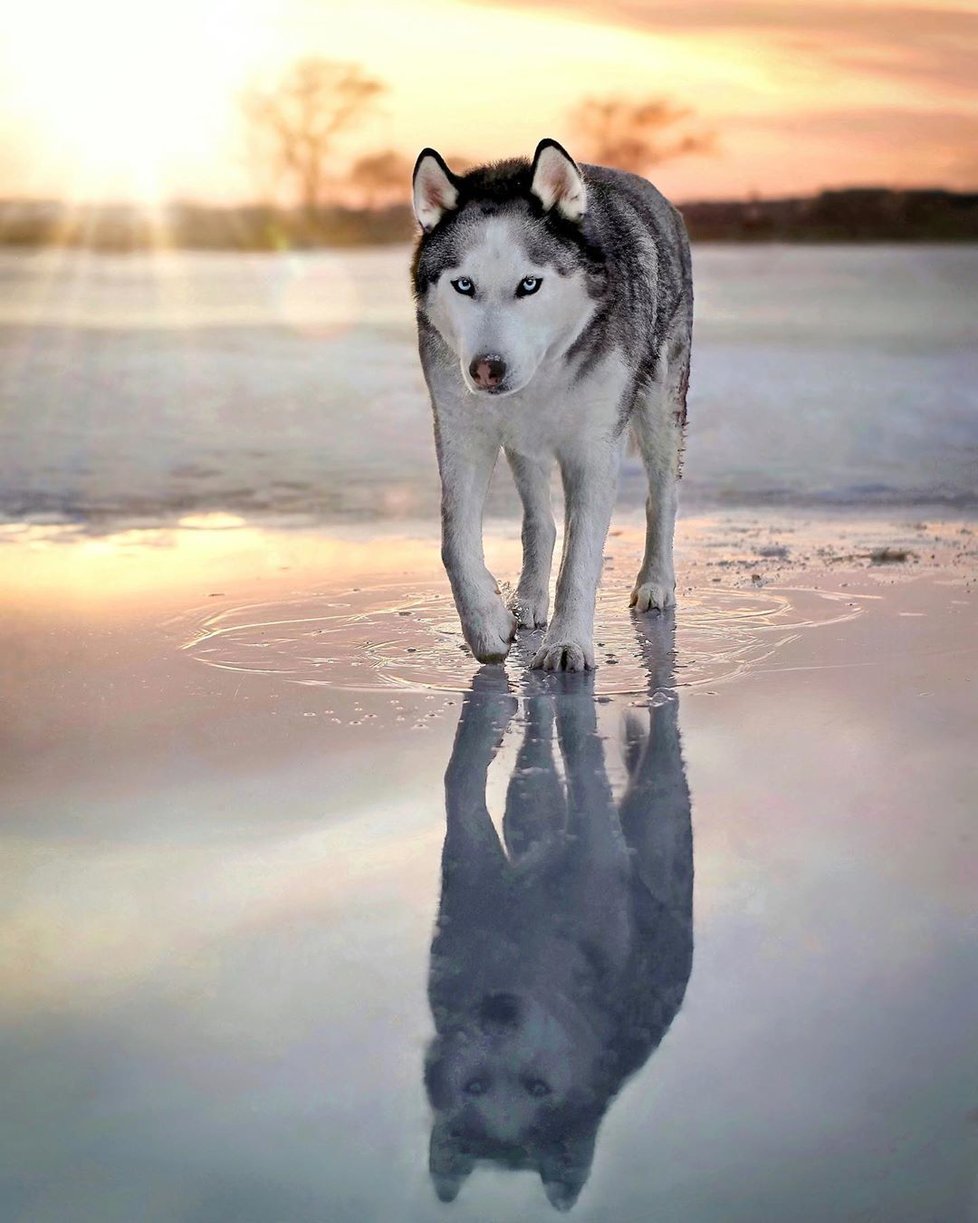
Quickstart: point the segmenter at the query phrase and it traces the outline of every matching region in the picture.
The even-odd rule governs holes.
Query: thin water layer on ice
[[[191,657],[210,666],[282,677],[301,684],[346,689],[424,688],[459,692],[467,689],[470,653],[462,641],[452,597],[443,589],[428,590],[416,583],[341,591],[328,598],[315,594],[290,598],[287,602],[238,606],[199,618],[183,647]],[[776,653],[778,646],[804,629],[839,623],[859,613],[861,601],[842,592],[725,590],[710,587],[688,591],[682,600],[675,682],[685,687],[711,686],[733,677]],[[643,654],[645,617],[626,613],[628,588],[618,581],[603,588],[596,619],[597,670],[595,695],[640,695],[647,686],[647,664]],[[542,630],[521,632],[506,663],[505,672],[517,682],[545,636]]]
[[[965,1218],[973,1200],[976,963],[968,922],[974,910],[975,558],[971,524],[753,518],[685,521],[681,527],[677,621],[629,615],[625,603],[641,534],[627,522],[611,537],[598,617],[601,667],[593,677],[528,675],[522,644],[504,667],[481,668],[463,652],[432,537],[272,532],[234,521],[104,537],[39,527],[8,532],[0,549],[0,664],[9,679],[2,741],[4,910],[0,923],[0,1034],[8,1084],[0,1144],[0,1214],[37,1223],[129,1221],[547,1220],[564,1207],[580,1220],[728,1220]],[[519,544],[508,528],[487,541],[493,571],[511,577]]]

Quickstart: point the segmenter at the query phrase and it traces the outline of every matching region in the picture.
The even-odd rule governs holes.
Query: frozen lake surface
[[[406,248],[267,255],[176,253],[109,256],[80,252],[0,253],[0,514],[9,519],[43,514],[91,523],[219,510],[349,519],[430,516],[438,507],[430,412],[415,349]],[[941,504],[963,508],[978,504],[978,247],[703,247],[695,249],[696,321],[684,502],[687,508],[723,504]],[[489,510],[498,516],[514,513],[517,503],[508,474],[501,465]],[[622,480],[621,505],[637,506],[644,495],[638,461],[630,457]]]

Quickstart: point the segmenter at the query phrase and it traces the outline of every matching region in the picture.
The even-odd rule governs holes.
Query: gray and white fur
[[[645,554],[631,593],[631,605],[642,613],[675,605],[673,537],[686,415],[692,317],[692,283],[688,239],[679,213],[648,181],[623,171],[576,163],[556,141],[542,140],[532,161],[511,160],[455,175],[433,149],[420,154],[414,173],[414,209],[422,229],[412,263],[421,361],[432,401],[442,492],[442,553],[467,643],[481,662],[503,661],[519,628],[540,628],[548,622],[550,573],[556,534],[550,500],[550,476],[555,461],[561,472],[565,504],[565,530],[553,615],[532,667],[577,671],[594,667],[593,618],[604,544],[613,511],[621,456],[630,430],[644,461],[649,481]],[[507,605],[485,564],[482,541],[483,506],[500,449],[507,455],[524,508],[522,572]]]
[[[622,744],[629,779],[619,800],[614,799],[597,719],[592,676],[558,678],[557,689],[534,682],[523,701],[519,749],[508,786],[500,838],[487,811],[487,773],[518,707],[500,668],[483,667],[465,697],[445,782],[446,822],[440,907],[431,953],[429,996],[436,1030],[425,1061],[425,1084],[434,1112],[430,1144],[430,1172],[439,1199],[451,1201],[479,1163],[538,1172],[549,1202],[561,1212],[572,1208],[588,1178],[602,1121],[622,1086],[656,1051],[682,1005],[693,960],[693,848],[690,795],[681,752],[678,693],[640,714],[629,709]],[[673,685],[673,622],[669,614],[652,621],[648,635],[636,624],[639,646],[648,661],[649,689],[660,696]]]

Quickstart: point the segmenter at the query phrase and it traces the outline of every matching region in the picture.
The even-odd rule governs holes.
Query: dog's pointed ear
[[[460,1150],[457,1142],[446,1119],[437,1117],[432,1130],[429,1152],[429,1172],[437,1196],[441,1202],[453,1202],[458,1195],[462,1185],[473,1170],[475,1159]]]
[[[559,1150],[551,1152],[540,1161],[539,1172],[548,1201],[560,1213],[568,1212],[575,1204],[590,1174],[594,1153],[596,1134],[596,1127],[563,1142]]]
[[[416,162],[413,177],[413,206],[415,215],[423,230],[430,232],[447,211],[453,210],[457,206],[458,198],[457,180],[441,156],[434,149],[426,148],[420,154]]]
[[[584,181],[578,166],[563,147],[553,139],[545,139],[538,144],[532,164],[531,192],[539,200],[545,211],[556,208],[559,214],[571,221],[580,221],[586,210],[587,201]]]

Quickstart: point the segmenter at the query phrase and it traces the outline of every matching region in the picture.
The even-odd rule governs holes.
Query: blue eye
[[[450,282],[455,290],[462,295],[469,296],[474,296],[474,284],[468,277],[461,277]]]
[[[523,279],[517,288],[516,293],[516,297],[523,297],[531,295],[537,292],[542,283],[542,278],[538,277],[528,276]]]
[[[551,1087],[546,1081],[538,1078],[531,1078],[524,1081],[523,1085],[528,1094],[535,1097],[540,1098],[547,1096],[551,1094]]]

